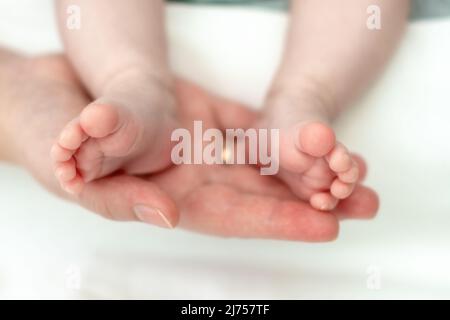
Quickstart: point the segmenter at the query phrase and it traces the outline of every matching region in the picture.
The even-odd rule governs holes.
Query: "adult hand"
[[[157,175],[138,177],[120,173],[89,183],[79,197],[70,199],[107,218],[123,221],[141,221],[160,226],[170,227],[181,226],[198,232],[224,236],[283,239],[309,241],[325,241],[333,239],[337,236],[340,218],[370,218],[376,213],[378,206],[377,194],[365,187],[358,186],[352,196],[345,200],[331,213],[317,211],[293,196],[286,186],[274,177],[261,176],[258,169],[250,166],[236,165],[215,166],[207,165],[183,165],[170,167]],[[49,153],[50,148],[63,126],[85,106],[89,99],[63,57],[57,56],[29,59],[1,52],[2,57],[0,67],[0,104],[5,107],[2,128],[8,138],[8,153],[11,160],[26,166],[43,185],[63,197],[68,197],[59,187],[53,175]],[[243,106],[207,94],[199,88],[184,81],[177,81],[177,92],[181,118],[187,125],[195,120],[202,120],[205,127],[226,128],[245,127],[253,122],[255,114]],[[360,161],[362,172],[365,165]]]
[[[175,202],[178,209],[178,216],[173,210],[167,219],[172,225],[180,217],[180,226],[197,232],[230,237],[244,237],[310,241],[327,241],[336,238],[339,228],[339,220],[346,218],[357,218],[364,219],[373,217],[378,207],[377,195],[371,190],[359,184],[352,196],[341,202],[333,212],[323,212],[313,209],[309,204],[299,200],[292,194],[284,183],[272,176],[261,176],[258,168],[248,165],[203,165],[174,166],[158,174],[140,178],[122,174],[114,177],[110,177],[92,183],[83,195],[85,202],[93,205],[89,207],[109,218],[117,220],[136,220],[136,214],[133,209],[136,203],[148,203],[150,207],[156,201],[152,196],[156,189],[165,191]],[[199,87],[184,81],[178,81],[176,91],[179,103],[180,115],[187,128],[191,127],[194,120],[202,120],[204,129],[209,128],[225,129],[236,128],[245,128],[254,121],[256,114],[246,107],[208,94]],[[363,159],[356,157],[363,177],[366,171]],[[160,202],[158,205],[168,208],[170,203],[164,204]],[[154,223],[154,215],[150,213],[150,223]],[[126,197],[117,197],[120,193]]]

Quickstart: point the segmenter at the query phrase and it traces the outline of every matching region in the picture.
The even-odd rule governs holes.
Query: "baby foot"
[[[340,200],[349,197],[352,193],[356,183],[359,179],[359,173],[358,164],[355,157],[351,155],[344,145],[336,141],[335,134],[328,124],[327,116],[322,112],[323,108],[314,105],[317,101],[302,98],[303,103],[295,104],[285,100],[283,104],[276,103],[270,107],[265,119],[261,122],[263,127],[280,128],[280,169],[278,176],[289,185],[292,191],[302,199],[310,202],[311,206],[318,210],[329,211],[334,209]]]
[[[68,123],[62,131],[57,142],[52,146],[51,155],[54,165],[54,172],[63,189],[72,194],[80,193],[85,183],[108,175],[120,169],[132,174],[139,174],[157,172],[171,165],[170,154],[171,145],[170,134],[176,126],[174,111],[175,103],[169,89],[153,79],[139,75],[124,75],[116,78],[113,84],[109,86],[104,95],[83,109],[80,115]]]

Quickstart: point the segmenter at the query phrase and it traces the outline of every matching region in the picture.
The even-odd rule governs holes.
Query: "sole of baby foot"
[[[54,163],[55,173],[63,189],[72,194],[80,193],[84,184],[107,175],[121,169],[130,173],[150,173],[158,171],[170,165],[170,137],[168,133],[174,126],[175,120],[161,112],[155,116],[156,112],[136,108],[132,109],[116,103],[105,103],[105,98],[87,106],[78,117],[69,122],[61,133],[51,152],[51,157]],[[163,129],[166,123],[167,128]]]
[[[327,211],[333,210],[341,199],[344,199],[351,195],[359,176],[359,170],[356,162],[343,144],[336,142],[335,133],[326,123],[318,121],[310,121],[308,122],[300,123],[280,132],[280,178],[286,182],[294,193],[301,198],[310,202],[311,206],[318,210]]]

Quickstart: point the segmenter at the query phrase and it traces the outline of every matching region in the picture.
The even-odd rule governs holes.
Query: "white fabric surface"
[[[183,231],[168,232],[136,223],[116,223],[104,220],[47,193],[22,170],[2,164],[0,168],[0,298],[317,298],[450,298],[450,164],[450,137],[448,92],[450,88],[450,19],[412,24],[399,52],[378,84],[356,107],[344,114],[337,124],[339,138],[367,158],[370,166],[368,183],[380,192],[382,204],[378,219],[368,222],[344,222],[339,239],[335,243],[320,244],[212,238]],[[194,80],[215,92],[258,106],[279,58],[286,19],[283,13],[233,8],[172,6],[169,10],[168,22],[173,66],[181,75]],[[56,33],[51,2],[47,0],[0,0],[0,44],[33,53],[60,50],[61,46]],[[367,286],[370,270],[380,271],[381,287],[374,291]]]

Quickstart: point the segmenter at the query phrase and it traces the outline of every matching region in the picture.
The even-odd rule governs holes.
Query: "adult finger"
[[[215,185],[203,188],[196,193],[192,193],[184,200],[182,217],[180,225],[186,228],[197,232],[228,237],[259,238],[315,242],[330,241],[336,239],[339,229],[338,218],[333,214],[321,212],[313,209],[307,204],[301,201],[283,200],[274,197],[264,196],[240,192],[230,187],[223,185]]]
[[[340,220],[349,219],[371,219],[375,217],[378,211],[379,207],[379,198],[376,192],[369,188],[361,185],[357,185],[354,190],[351,196],[339,202],[334,212]]]

